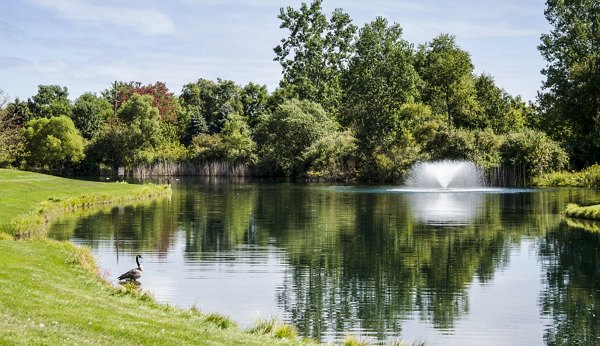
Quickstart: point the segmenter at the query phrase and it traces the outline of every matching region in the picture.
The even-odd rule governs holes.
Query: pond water
[[[135,254],[142,254],[144,269],[141,285],[160,301],[183,307],[196,306],[203,311],[225,314],[246,328],[259,319],[275,318],[296,325],[301,335],[334,343],[353,333],[373,342],[405,341],[441,345],[487,345],[600,344],[600,234],[583,229],[600,229],[600,224],[568,221],[561,215],[567,202],[599,202],[600,192],[586,189],[544,189],[412,190],[389,186],[356,186],[280,183],[256,183],[227,180],[199,179],[175,181],[170,199],[92,212],[86,211],[58,221],[51,230],[51,236],[91,247],[101,267],[116,284],[116,276],[135,266]]]

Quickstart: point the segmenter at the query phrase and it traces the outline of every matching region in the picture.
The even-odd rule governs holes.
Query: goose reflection
[[[485,195],[480,193],[470,192],[453,192],[445,191],[443,192],[415,193],[408,194],[408,200],[414,218],[419,222],[427,225],[442,226],[447,225],[451,226],[460,225],[467,225],[471,223],[479,217],[485,208]]]

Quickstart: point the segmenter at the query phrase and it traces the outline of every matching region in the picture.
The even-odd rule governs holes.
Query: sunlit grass
[[[572,203],[567,206],[566,211],[567,216],[575,218],[579,218],[593,220],[600,220],[600,205],[585,206],[581,206]]]
[[[53,220],[67,212],[87,207],[118,204],[133,201],[143,200],[157,196],[170,194],[170,189],[165,185],[146,185],[142,186],[123,183],[94,182],[56,177],[42,174],[12,170],[0,169],[0,233],[7,233],[18,238],[37,236],[44,236]]]
[[[158,196],[165,187],[149,187],[138,185],[93,182],[66,179],[28,172],[0,170],[0,345],[69,345],[73,344],[104,345],[265,345],[281,343],[272,335],[252,335],[237,328],[231,320],[217,314],[203,314],[195,308],[186,310],[159,303],[149,293],[132,283],[119,287],[113,287],[103,280],[89,248],[76,246],[70,243],[46,239],[40,229],[40,225],[45,229],[55,217],[78,208],[136,201]],[[20,234],[34,234],[35,238],[21,237],[29,240],[15,241],[12,235],[4,232],[14,229],[19,226]],[[289,339],[283,344],[302,344],[299,340]]]

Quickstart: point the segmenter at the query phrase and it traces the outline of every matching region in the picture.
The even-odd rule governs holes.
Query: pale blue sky
[[[72,100],[85,91],[99,92],[109,87],[113,80],[139,81],[145,84],[163,80],[178,95],[183,84],[202,78],[211,79],[230,79],[239,84],[250,82],[265,84],[273,92],[281,76],[280,64],[273,61],[273,49],[287,33],[279,28],[278,8],[288,6],[298,7],[301,1],[281,0],[174,0],[170,1],[150,0],[18,0],[1,2],[0,10],[0,88],[12,97],[26,98],[36,93],[38,84],[59,84],[68,87]],[[543,15],[545,0],[422,0],[418,1],[398,0],[352,1],[324,0],[324,9],[328,15],[336,8],[344,8],[358,27],[380,15],[403,26],[406,40],[416,45],[430,40],[442,32],[455,35],[460,46],[471,54],[477,73],[486,72],[495,77],[497,84],[513,94],[533,101],[544,77],[539,72],[545,63],[537,50],[540,34],[551,30]]]

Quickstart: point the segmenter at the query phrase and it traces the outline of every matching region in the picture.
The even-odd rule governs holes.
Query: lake
[[[300,334],[324,341],[339,341],[351,334],[376,342],[404,341],[440,345],[510,345],[600,344],[600,231],[600,223],[567,220],[562,215],[567,202],[599,202],[600,192],[587,189],[491,189],[428,191],[403,189],[396,186],[369,186],[255,182],[227,179],[184,179],[173,182],[173,193],[170,199],[91,212],[83,211],[53,224],[51,236],[91,247],[101,267],[115,284],[117,276],[135,266],[135,254],[141,254],[144,270],[141,285],[159,301],[186,308],[194,305],[204,312],[217,312],[231,317],[244,329],[259,319],[275,318],[297,326]]]

